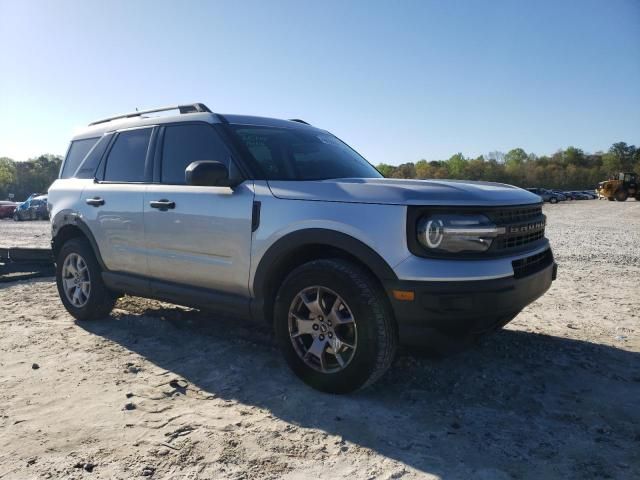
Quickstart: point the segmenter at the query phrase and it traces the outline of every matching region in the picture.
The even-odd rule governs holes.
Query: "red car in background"
[[[18,203],[10,201],[0,201],[0,218],[8,218],[12,217],[16,208],[18,204]]]

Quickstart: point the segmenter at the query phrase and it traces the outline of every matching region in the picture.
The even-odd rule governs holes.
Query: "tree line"
[[[521,148],[515,148],[506,153],[494,152],[474,158],[466,158],[462,153],[458,153],[446,160],[421,160],[397,165],[380,164],[376,167],[385,177],[394,178],[425,179],[458,179],[491,181],[511,184],[522,187],[541,187],[566,190],[575,189],[593,189],[597,183],[621,171],[634,171],[640,173],[640,148],[621,142],[613,144],[608,151],[589,154],[576,147],[569,147],[550,156],[540,156],[526,152]],[[6,157],[0,157],[0,200],[7,198],[13,192],[15,200],[24,200],[33,193],[45,193],[53,181],[57,178],[62,160],[61,156],[46,154],[26,161],[18,162]]]
[[[460,152],[445,160],[428,161],[424,159],[395,166],[384,164],[377,165],[377,169],[387,178],[428,179],[454,179],[490,181],[510,184],[522,187],[539,187],[564,190],[581,189],[594,189],[597,183],[623,171],[634,171],[640,173],[640,148],[621,142],[613,144],[608,151],[589,154],[576,147],[569,147],[550,155],[539,156],[526,152],[521,148],[515,148],[506,153],[494,152],[474,158],[467,158]]]
[[[29,196],[34,193],[46,193],[49,187],[58,176],[62,160],[61,156],[47,154],[25,161],[15,161],[6,157],[0,157],[0,200],[4,200],[8,198],[9,194],[14,194],[14,201],[23,201]]]

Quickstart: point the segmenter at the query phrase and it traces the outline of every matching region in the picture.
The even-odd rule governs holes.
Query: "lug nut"
[[[329,331],[328,336],[329,338],[333,338],[333,334],[330,332]]]
[[[318,324],[313,324],[313,327],[311,327],[315,330],[318,330],[319,328]]]
[[[324,320],[322,316],[318,316],[318,320],[322,322]]]
[[[321,341],[324,340],[324,335],[322,334],[320,334],[319,338]]]

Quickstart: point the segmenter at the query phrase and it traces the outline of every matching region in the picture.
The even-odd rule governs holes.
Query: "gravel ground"
[[[249,478],[476,478],[492,479],[523,478],[640,478],[640,202],[583,201],[545,207],[560,277],[545,296],[527,308],[507,327],[470,350],[437,361],[415,352],[401,354],[388,374],[373,387],[356,395],[337,397],[319,393],[301,384],[285,367],[268,331],[228,319],[211,319],[197,311],[130,297],[122,298],[110,320],[76,324],[60,305],[52,278],[0,284],[0,371],[0,478]],[[36,231],[42,223],[21,223],[27,234],[10,222],[0,222],[0,239],[38,237]]]
[[[46,248],[50,248],[51,233],[51,229],[49,221],[23,221],[17,222],[11,219],[0,219],[0,248],[13,247]]]

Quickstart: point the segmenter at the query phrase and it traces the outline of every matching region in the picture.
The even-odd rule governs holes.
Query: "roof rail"
[[[303,124],[310,125],[309,123],[301,119],[290,119],[290,121],[301,123]]]
[[[179,110],[180,114],[203,112],[213,113],[204,103],[195,103],[191,104],[169,106],[142,111],[138,111],[129,113],[106,118],[92,122],[88,125],[91,126],[108,122],[118,119],[138,117],[146,114],[174,110]]]

